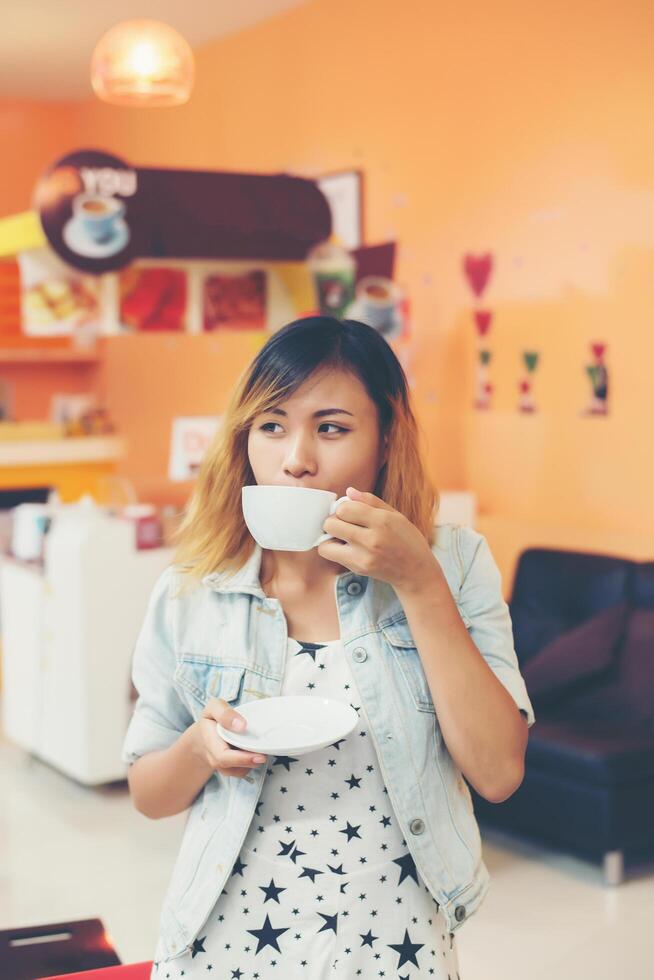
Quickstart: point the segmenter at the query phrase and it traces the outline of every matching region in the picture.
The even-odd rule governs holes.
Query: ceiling
[[[142,17],[163,20],[181,32],[194,49],[213,40],[245,29],[257,23],[309,2],[309,0],[0,0],[0,97],[13,97],[42,100],[82,100],[92,96],[89,77],[90,58],[95,44],[106,30],[122,20]]]

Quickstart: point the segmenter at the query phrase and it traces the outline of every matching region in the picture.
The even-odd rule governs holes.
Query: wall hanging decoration
[[[489,366],[492,354],[485,344],[484,339],[489,331],[492,323],[492,311],[485,309],[473,310],[477,341],[477,355],[475,369],[473,407],[477,410],[487,410],[491,408],[493,389],[493,385],[490,379]],[[491,252],[477,255],[468,252],[464,255],[462,264],[464,276],[473,295],[477,299],[482,297],[488,285],[493,270],[494,260]]]
[[[98,324],[100,316],[100,285],[97,278],[80,272],[60,260],[56,254],[46,248],[39,248],[22,252],[18,258],[20,273],[20,305],[22,329],[25,335],[35,337],[71,336],[83,325],[89,323]]]
[[[474,296],[478,298],[482,296],[488,284],[493,268],[493,257],[491,253],[476,256],[468,253],[464,256],[463,265],[465,277]]]
[[[524,351],[522,357],[527,374],[520,379],[518,383],[519,394],[518,411],[526,413],[534,413],[537,409],[533,394],[533,378],[539,359],[539,353],[534,351]]]
[[[324,176],[326,195],[316,181],[281,173],[272,175],[137,167],[104,150],[78,149],[56,160],[37,181],[33,210],[0,221],[0,257],[27,256],[39,249],[48,263],[58,263],[70,283],[63,290],[58,282],[51,297],[50,282],[43,296],[31,296],[36,344],[46,332],[59,335],[72,346],[88,348],[96,336],[161,331],[199,335],[228,329],[246,332],[250,344],[260,346],[269,334],[295,318],[319,313],[362,319],[390,341],[406,341],[410,332],[410,302],[403,285],[394,280],[396,241],[362,245],[362,175],[359,171]],[[0,277],[3,298],[0,333],[22,344],[19,296],[22,275],[13,261],[10,276]],[[358,248],[345,247],[332,225],[339,215],[349,214],[350,233],[340,235]],[[85,327],[72,330],[66,316],[72,301]],[[55,304],[54,315],[42,307],[45,299]],[[95,317],[95,334],[87,328],[90,315]]]
[[[335,242],[350,250],[359,248],[362,244],[364,236],[363,227],[363,175],[361,171],[353,170],[327,174],[317,178],[316,183],[329,202],[332,218],[333,235]]]
[[[177,417],[172,420],[168,473],[168,478],[175,482],[188,480],[196,477],[205,454],[214,438],[221,421],[222,416],[197,416],[193,417]]]
[[[267,272],[263,269],[255,270],[232,275],[221,273],[205,275],[203,286],[203,330],[208,331],[224,328],[259,330],[265,329],[267,325]]]
[[[601,342],[591,342],[590,347],[593,358],[593,363],[585,365],[585,370],[592,388],[591,400],[581,414],[585,415],[608,415],[608,389],[609,385],[608,372],[605,362],[606,344]]]
[[[476,367],[475,386],[474,405],[475,409],[486,410],[491,407],[491,398],[493,391],[493,386],[489,378],[489,366],[492,355],[490,350],[481,348],[478,352],[478,357]]]
[[[493,391],[493,386],[490,380],[490,374],[489,367],[491,359],[491,352],[486,345],[484,339],[492,326],[492,312],[488,310],[476,310],[473,314],[477,341],[477,358],[475,368],[474,397],[473,405],[476,410],[487,410],[491,408],[491,399]]]
[[[56,161],[38,182],[34,197],[35,208],[44,234],[53,250],[69,265],[97,275],[122,268],[137,259],[241,259],[279,261],[302,261],[313,246],[329,238],[332,230],[330,205],[314,181],[283,174],[273,175],[132,167],[116,156],[95,150],[78,150]]]
[[[119,315],[121,327],[135,332],[159,330],[170,331],[184,331],[186,324],[187,302],[187,274],[185,270],[160,266],[141,268],[137,266],[121,271],[119,278],[119,292],[120,296]]]

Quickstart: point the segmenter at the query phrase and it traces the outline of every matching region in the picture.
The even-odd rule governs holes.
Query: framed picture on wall
[[[332,212],[333,233],[347,250],[352,250],[360,247],[363,240],[363,173],[357,170],[333,172],[317,178],[316,182],[328,201]]]
[[[202,288],[203,320],[203,331],[212,331],[223,328],[245,330],[262,330],[267,326],[268,314],[268,274],[266,269],[259,268],[245,271],[231,271],[219,270],[210,272],[204,276]]]
[[[173,331],[182,332],[186,329],[187,299],[187,269],[174,267],[166,263],[156,265],[144,264],[131,266],[118,272],[119,308],[119,317],[121,329],[125,331],[139,332],[150,331]]]

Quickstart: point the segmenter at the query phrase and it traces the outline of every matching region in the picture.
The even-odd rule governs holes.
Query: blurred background
[[[462,980],[651,977],[654,893],[654,454],[651,449],[654,280],[654,138],[649,130],[654,12],[647,2],[458,3],[421,0],[252,0],[248,3],[5,0],[0,45],[0,639],[2,651],[0,974],[18,980],[152,958],[162,900],[185,817],[150,822],[130,805],[120,748],[132,707],[131,653],[153,583],[172,558],[171,538],[236,379],[271,334],[293,318],[320,312],[363,319],[384,334],[406,370],[432,476],[442,498],[433,522],[470,524],[488,537],[511,612],[518,658],[536,712],[522,787],[502,805],[473,797],[492,883],[482,911],[458,932]]]

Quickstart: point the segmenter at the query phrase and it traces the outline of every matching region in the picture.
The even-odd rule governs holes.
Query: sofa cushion
[[[609,669],[612,664],[617,646],[623,634],[629,607],[625,601],[600,612],[549,642],[525,663],[521,670],[529,695],[535,706],[551,703],[573,688],[577,690],[580,683],[596,677]]]
[[[604,555],[537,548],[528,548],[521,554],[516,571],[512,597],[509,605],[513,626],[516,653],[521,666],[548,643],[562,633],[581,624],[598,613],[630,598],[630,586],[636,566],[632,561]]]
[[[565,617],[550,612],[519,606],[511,606],[510,611],[516,652],[521,668],[545,646],[569,629],[571,624]]]
[[[618,728],[637,725],[643,728],[649,728],[654,734],[654,609],[632,609],[629,615],[622,644],[608,671],[595,681],[591,681],[586,689],[575,693],[561,706],[566,715],[580,722],[607,722]]]

